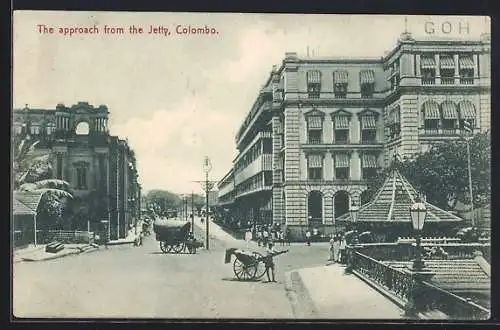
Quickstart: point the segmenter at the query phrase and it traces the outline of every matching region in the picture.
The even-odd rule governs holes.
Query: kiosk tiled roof
[[[38,206],[43,193],[39,192],[23,192],[17,191],[13,193],[13,215],[36,215]]]
[[[395,169],[384,183],[377,193],[372,201],[360,207],[358,214],[357,222],[411,222],[409,208],[416,200],[419,195],[412,185]],[[426,222],[458,222],[463,220],[461,218],[447,211],[445,211],[429,203],[425,202],[428,211],[427,213]],[[349,212],[337,218],[337,221],[352,221]]]

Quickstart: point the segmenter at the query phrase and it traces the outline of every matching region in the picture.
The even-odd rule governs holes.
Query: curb
[[[317,314],[317,310],[315,305],[298,271],[295,270],[285,273],[285,289],[292,308],[293,315],[297,318],[308,318],[313,319]]]
[[[135,241],[131,241],[131,242],[126,241],[124,242],[111,242],[113,243],[108,242],[107,244],[108,246],[123,245],[130,244],[134,244]]]
[[[14,263],[18,263],[23,261],[28,262],[38,262],[52,260],[61,258],[73,255],[76,255],[86,253],[90,253],[95,252],[99,250],[99,248],[95,248],[84,250],[82,248],[78,248],[74,250],[76,251],[72,251],[61,254],[43,258],[41,259],[23,258],[19,258],[22,260],[18,260]]]

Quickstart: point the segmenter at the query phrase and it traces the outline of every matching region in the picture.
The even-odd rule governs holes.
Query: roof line
[[[36,205],[36,209],[34,210],[23,202],[18,199],[17,200],[18,202],[22,204],[27,208],[35,212],[35,216],[37,214],[37,210],[40,203],[42,197],[46,192],[27,191],[19,191],[17,192],[24,193],[37,193],[38,195]]]
[[[392,194],[391,199],[391,203],[387,217],[387,221],[389,221],[391,220],[395,202],[396,186],[396,171],[394,171],[393,174]]]

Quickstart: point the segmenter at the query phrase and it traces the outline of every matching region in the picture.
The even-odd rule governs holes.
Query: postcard
[[[18,320],[33,318],[243,320],[482,320],[490,318],[491,282],[490,264],[491,150],[491,43],[489,18],[476,16],[438,16],[60,11],[14,11],[13,16],[12,193],[11,241],[12,249],[12,317]]]

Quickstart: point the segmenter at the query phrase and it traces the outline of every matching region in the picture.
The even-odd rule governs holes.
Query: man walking
[[[309,247],[311,244],[311,233],[309,229],[306,232],[305,237],[306,235],[306,242]]]
[[[250,243],[250,242],[252,239],[252,232],[250,228],[249,227],[245,233],[245,236],[246,248],[249,249]]]

